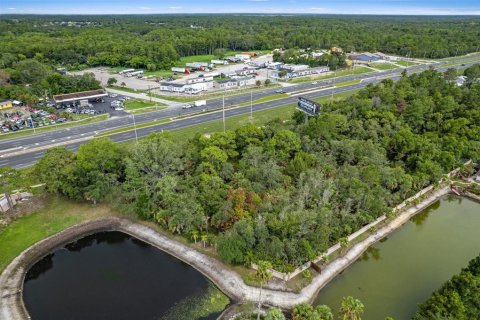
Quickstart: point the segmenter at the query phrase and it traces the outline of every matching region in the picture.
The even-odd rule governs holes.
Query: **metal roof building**
[[[99,98],[107,96],[107,93],[102,89],[97,89],[99,90],[94,90],[72,93],[67,94],[55,95],[53,97],[54,99],[56,104],[68,102],[72,102],[82,100],[87,100]]]

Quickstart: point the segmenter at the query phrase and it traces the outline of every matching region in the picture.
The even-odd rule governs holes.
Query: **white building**
[[[167,91],[169,92],[180,93],[197,94],[203,91],[207,91],[208,89],[213,87],[213,82],[209,82],[197,83],[187,84],[168,82],[164,82],[160,84],[160,91]]]
[[[205,76],[201,77],[191,78],[186,80],[186,84],[202,83],[205,82],[212,82],[213,80],[213,76]]]
[[[268,64],[267,68],[269,69],[276,70],[280,69],[284,64],[281,62],[273,62],[269,64]]]
[[[160,86],[159,90],[161,91],[165,91],[172,92],[181,93],[185,92],[185,84],[169,82],[162,82],[161,84],[160,82]]]
[[[211,63],[213,64],[226,65],[230,63],[226,60],[211,60]]]
[[[255,78],[253,77],[238,77],[240,78],[233,79],[219,80],[214,83],[214,87],[216,88],[228,90],[229,89],[248,86],[255,85]]]
[[[242,61],[250,60],[251,58],[251,56],[247,54],[236,54],[235,57],[236,58]]]
[[[307,65],[303,65],[305,64],[300,65],[290,64],[286,64],[281,67],[281,69],[282,69],[294,72],[296,72],[308,69],[310,67]]]

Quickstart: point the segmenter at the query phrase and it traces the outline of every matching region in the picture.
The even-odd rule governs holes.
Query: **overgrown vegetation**
[[[415,320],[440,319],[453,319],[457,320],[480,319],[480,255],[469,262],[468,266],[461,271],[460,274],[456,275],[449,280],[426,301],[420,305],[415,316]]]
[[[75,199],[85,199],[93,202],[113,200],[116,204],[144,219],[154,221],[169,231],[192,239],[193,234],[206,236],[206,245],[212,244],[223,261],[233,264],[248,264],[252,261],[267,260],[278,270],[287,271],[317,256],[338,240],[386,213],[395,205],[424,187],[439,180],[443,174],[468,159],[480,159],[480,85],[473,83],[463,88],[445,80],[443,74],[430,70],[408,77],[405,73],[397,83],[386,79],[378,85],[370,85],[356,95],[341,101],[325,104],[320,115],[310,119],[305,126],[303,114],[296,113],[290,122],[273,121],[262,127],[247,125],[232,131],[204,136],[198,135],[183,143],[174,140],[169,133],[154,134],[126,150],[107,139],[94,140],[81,146],[77,154],[58,148],[50,149],[34,168],[40,180],[46,182],[48,191],[61,193]]]

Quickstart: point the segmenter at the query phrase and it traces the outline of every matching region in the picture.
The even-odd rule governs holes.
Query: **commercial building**
[[[180,93],[197,94],[203,91],[205,91],[213,87],[213,83],[211,80],[210,82],[194,83],[187,84],[170,82],[166,82],[160,83],[160,87],[159,89],[160,91],[164,91],[176,93]]]
[[[281,69],[293,72],[296,72],[308,69],[310,67],[307,65],[303,64],[299,65],[291,64],[283,64],[285,65],[281,66]]]
[[[329,67],[324,66],[320,67],[310,68],[307,66],[306,70],[303,66],[300,68],[292,68],[297,70],[293,71],[291,69],[287,69],[282,67],[281,69],[272,71],[270,74],[272,78],[281,78],[280,75],[281,72],[285,71],[287,72],[283,79],[289,79],[304,76],[319,74],[329,72]]]
[[[86,100],[92,100],[102,98],[107,96],[107,94],[103,89],[99,89],[97,90],[93,90],[73,93],[57,95],[54,95],[53,98],[56,104],[66,103],[77,102],[75,101]]]
[[[352,54],[350,55],[350,59],[356,64],[367,64],[372,62],[376,62],[382,60],[382,57],[378,56],[378,55],[367,52],[363,53]]]
[[[9,109],[9,108],[13,108],[13,102],[9,100],[4,101],[0,102],[0,110]]]
[[[212,82],[213,80],[213,76],[203,76],[201,77],[191,78],[186,80],[186,84],[202,83],[205,82]]]
[[[226,90],[234,88],[243,87],[254,85],[255,85],[255,78],[253,77],[238,77],[240,78],[232,79],[218,80],[214,82],[214,88],[220,89],[224,89]]]

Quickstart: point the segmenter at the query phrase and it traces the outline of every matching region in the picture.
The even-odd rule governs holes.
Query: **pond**
[[[470,200],[449,196],[442,199],[414,217],[402,227],[381,242],[373,246],[356,262],[320,291],[314,304],[328,304],[333,311],[337,312],[342,297],[351,295],[361,300],[365,306],[364,320],[382,320],[389,315],[397,320],[411,319],[420,303],[424,302],[435,290],[457,273],[473,258],[480,253],[480,205]]]
[[[58,249],[35,264],[27,273],[24,285],[24,301],[32,319],[62,320],[69,319],[215,319],[230,302],[207,278],[190,266],[152,246],[121,232],[101,232],[81,239]]]

